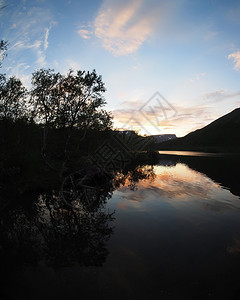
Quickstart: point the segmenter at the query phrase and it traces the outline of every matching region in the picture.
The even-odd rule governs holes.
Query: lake
[[[207,157],[192,153],[181,155],[164,153],[156,166],[142,165],[111,177],[105,176],[100,188],[96,189],[94,183],[99,174],[92,179],[81,180],[87,173],[82,170],[66,178],[61,190],[39,195],[28,195],[21,205],[16,205],[6,211],[1,217],[1,237],[0,258],[2,277],[0,293],[0,299],[86,299],[218,299],[222,298],[235,299],[240,298],[240,214],[239,159],[232,157]]]

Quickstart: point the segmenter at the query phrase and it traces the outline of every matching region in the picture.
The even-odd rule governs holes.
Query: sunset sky
[[[94,0],[85,1],[73,0],[5,0],[0,3],[7,6],[0,12],[0,38],[9,41],[8,54],[4,61],[2,72],[19,77],[26,86],[30,87],[31,73],[38,68],[52,68],[65,74],[70,68],[74,70],[96,70],[102,77],[107,89],[105,96],[107,103],[106,109],[112,111],[115,120],[114,124],[115,128],[134,129],[143,134],[155,134],[174,133],[181,137],[191,131],[204,126],[221,116],[240,106],[240,1],[196,0],[164,0]]]

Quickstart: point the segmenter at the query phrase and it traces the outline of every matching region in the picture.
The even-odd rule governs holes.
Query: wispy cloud
[[[161,5],[160,5],[154,1],[150,0],[146,6],[144,0],[131,0],[123,1],[105,0],[94,22],[95,34],[102,42],[103,47],[114,55],[116,56],[127,55],[136,52],[151,35],[154,31],[159,21],[163,19],[166,12],[166,6],[163,1]]]
[[[215,31],[208,30],[204,35],[204,38],[207,40],[212,40],[216,38],[219,34],[219,32]]]
[[[209,102],[219,102],[228,99],[238,97],[240,97],[240,91],[232,92],[227,91],[223,89],[221,89],[208,93],[203,94],[202,97],[203,99],[208,101]]]
[[[206,72],[202,72],[202,73],[195,74],[195,76],[194,77],[190,79],[190,82],[195,82],[200,80],[204,77],[206,76]]]
[[[44,50],[46,50],[47,49],[49,44],[48,43],[49,29],[48,27],[46,30],[46,31],[44,39]]]
[[[16,42],[10,49],[11,50],[24,50],[33,48],[38,49],[41,45],[42,42],[40,40],[36,40],[30,43],[31,42],[27,42],[23,40],[20,40]]]
[[[32,6],[28,7],[24,2],[21,2],[9,16],[9,22],[12,24],[9,28],[8,32],[6,33],[10,46],[8,50],[9,52],[9,57],[11,57],[11,51],[14,51],[14,55],[15,59],[12,63],[18,65],[25,62],[25,60],[32,60],[31,64],[37,67],[44,67],[46,64],[46,51],[49,45],[49,36],[51,28],[57,23],[53,21],[52,13],[48,9],[38,6]],[[29,50],[30,52],[25,51]]]
[[[68,69],[76,70],[80,70],[81,68],[81,67],[78,61],[75,61],[71,59],[67,59],[66,63],[67,67],[65,68],[64,73],[66,73],[70,70]]]
[[[240,71],[240,51],[235,51],[237,52],[234,52],[228,55],[228,59],[233,59],[234,63],[235,63],[234,68],[235,70]]]
[[[40,67],[44,67],[46,64],[46,56],[45,51],[46,49],[43,41],[39,40],[36,40],[32,42],[32,43],[24,41],[19,41],[14,44],[10,49],[15,51],[19,51],[28,49],[32,49],[35,50],[36,56],[36,62]]]
[[[10,76],[14,76],[20,79],[25,87],[30,87],[31,74],[26,74],[26,72],[24,72],[30,68],[30,67],[31,66],[26,63],[19,63],[13,67],[9,67],[8,70],[7,70]]]
[[[88,28],[91,26],[81,26],[80,29],[77,30],[77,33],[84,39],[90,39],[92,35],[93,32]]]
[[[40,67],[44,67],[46,64],[46,54],[39,48],[37,51],[37,58],[36,62]]]
[[[60,60],[55,60],[53,63],[53,68],[59,72],[63,74],[66,74],[70,71],[68,70],[73,70],[74,74],[77,70],[81,70],[82,68],[81,63],[80,65],[79,61],[67,58],[59,61]]]
[[[184,23],[182,16],[180,20],[180,13],[185,1],[171,1],[163,0],[159,1],[153,0],[126,0],[122,1],[110,0],[104,0],[95,19],[90,27],[91,29],[83,27],[77,30],[78,34],[84,39],[89,39],[95,36],[101,41],[103,48],[110,52],[115,56],[125,56],[134,53],[139,50],[144,43],[160,36],[163,42],[173,39],[181,42],[189,40],[198,35],[205,40],[210,41],[217,37],[219,33],[211,28],[211,26],[204,23],[197,26],[192,27]]]
[[[54,21],[50,23],[50,26],[45,29],[44,44],[44,50],[47,50],[49,44],[48,40],[51,28],[52,28],[52,26],[57,24],[57,22],[54,22]]]
[[[130,109],[129,102],[122,103],[122,108],[118,109],[112,110],[114,117],[115,123],[118,128],[125,129],[129,129],[138,131],[143,134],[153,134],[174,133],[178,135],[178,136],[182,136],[192,131],[203,127],[215,119],[215,117],[211,113],[211,108],[207,105],[197,105],[185,107],[178,105],[179,106],[173,105],[177,113],[166,107],[165,112],[167,116],[163,114],[163,112],[155,106],[153,106],[154,110],[145,110],[143,114],[139,109],[140,107],[141,101],[133,101]]]
[[[49,44],[48,41],[49,34],[50,30],[50,26],[49,28],[46,28],[46,30],[44,38],[44,50],[46,50],[47,49]]]

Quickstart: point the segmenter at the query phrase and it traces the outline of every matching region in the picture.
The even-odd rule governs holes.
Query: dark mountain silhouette
[[[158,149],[167,150],[195,150],[199,151],[220,152],[240,152],[240,108],[238,108],[214,121],[208,125],[202,128],[190,133],[183,137],[158,144]]]

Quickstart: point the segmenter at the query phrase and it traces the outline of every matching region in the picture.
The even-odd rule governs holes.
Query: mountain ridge
[[[186,136],[158,144],[158,150],[185,150],[217,152],[240,152],[240,108],[237,108],[232,111],[211,122],[211,123],[202,128],[189,133]]]

